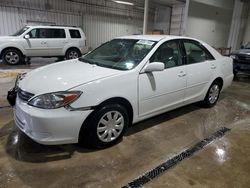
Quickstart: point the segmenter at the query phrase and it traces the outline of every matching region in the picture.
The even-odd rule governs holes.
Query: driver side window
[[[34,29],[30,31],[29,34],[30,38],[37,38],[38,32],[37,31],[39,30],[36,29]]]
[[[175,40],[171,41],[168,41],[162,44],[156,51],[150,59],[150,62],[160,62],[164,63],[165,67],[166,68],[164,69],[169,68],[182,65],[182,58],[179,46],[179,41]]]

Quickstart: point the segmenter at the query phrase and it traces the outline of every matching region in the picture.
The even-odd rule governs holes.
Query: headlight
[[[236,55],[231,55],[229,56],[233,59],[236,59]]]
[[[57,92],[40,95],[34,98],[30,101],[28,103],[29,105],[40,108],[47,109],[54,109],[59,108],[71,103],[77,99],[83,93],[80,91],[64,91],[62,92]]]

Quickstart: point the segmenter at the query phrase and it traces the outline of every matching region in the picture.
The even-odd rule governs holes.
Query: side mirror
[[[29,33],[28,35],[27,33],[24,37],[25,39],[29,39],[30,37]]]
[[[144,72],[150,72],[159,71],[163,71],[165,67],[164,64],[165,63],[159,62],[151,62],[153,63],[149,63],[144,69]]]
[[[244,49],[244,45],[241,45],[240,49]]]

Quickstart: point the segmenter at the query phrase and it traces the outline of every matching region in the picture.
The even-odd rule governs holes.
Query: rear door
[[[210,82],[213,77],[216,68],[215,60],[214,58],[204,46],[197,41],[188,39],[182,40],[183,42],[183,47],[185,52],[186,60],[187,82],[187,86],[185,94],[185,101],[195,100],[201,96],[207,90],[209,82]]]
[[[66,37],[65,29],[61,28],[52,28],[48,29],[47,30],[48,36],[47,40],[48,48],[50,56],[63,56],[65,55],[63,51],[65,45],[67,45],[68,41],[68,39]]]

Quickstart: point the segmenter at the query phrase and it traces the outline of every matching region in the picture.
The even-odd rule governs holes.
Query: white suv
[[[0,58],[5,62],[11,65],[15,65],[23,62],[25,57],[57,57],[61,59],[65,58],[70,59],[78,58],[82,54],[86,52],[86,38],[84,33],[81,29],[76,27],[54,26],[26,26],[14,34],[10,36],[0,36]]]

